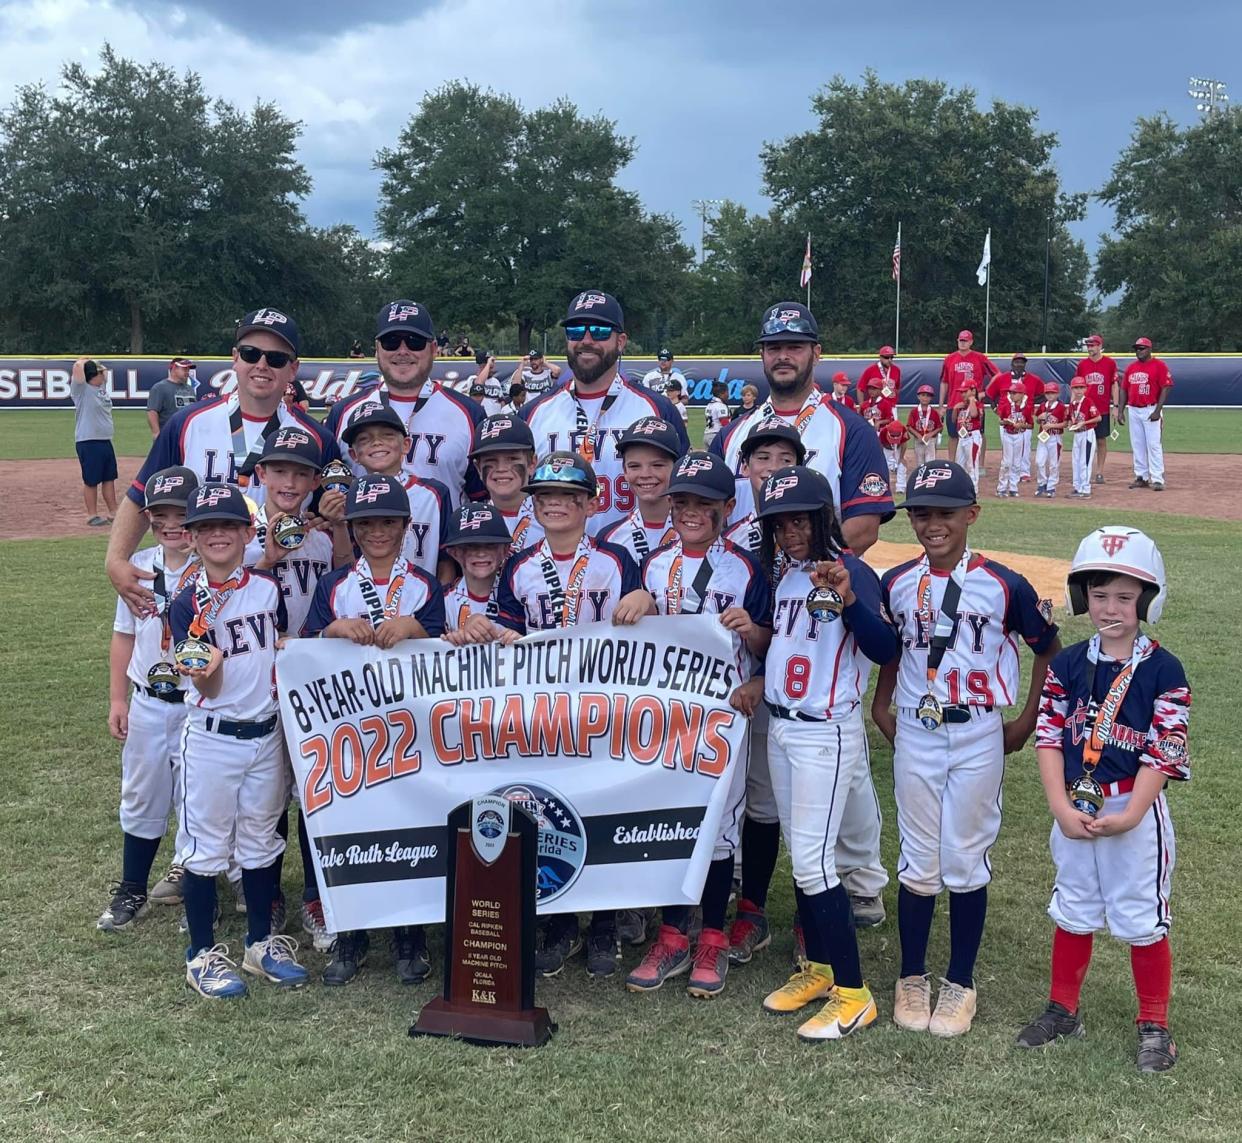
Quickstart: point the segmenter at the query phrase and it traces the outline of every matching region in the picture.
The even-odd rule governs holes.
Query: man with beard
[[[779,302],[764,312],[758,342],[770,395],[757,414],[731,423],[715,438],[709,451],[725,457],[737,480],[736,507],[729,522],[746,517],[754,508],[751,480],[743,472],[742,445],[751,434],[775,416],[795,427],[806,450],[805,463],[828,480],[845,545],[858,557],[876,542],[880,524],[895,514],[887,477],[887,465],[876,433],[861,416],[825,395],[815,383],[814,370],[821,352],[817,322],[808,308],[797,302]],[[889,878],[879,857],[880,810],[870,781],[849,794],[836,847],[836,865],[852,902],[856,923],[862,926],[879,924],[885,916],[881,893]],[[770,881],[779,847],[779,823],[758,821],[747,816],[742,835],[743,881]],[[752,780],[747,795],[756,805],[772,800],[765,766],[761,771],[752,752]],[[754,931],[766,932],[766,917],[745,917]],[[750,956],[747,949],[733,959]]]
[[[619,371],[618,362],[627,342],[622,308],[615,297],[595,289],[583,291],[571,301],[566,317],[560,323],[566,334],[568,364],[573,377],[569,383],[524,406],[519,413],[531,426],[537,456],[566,449],[582,455],[592,466],[598,482],[598,497],[593,515],[587,521],[587,533],[594,536],[606,526],[630,514],[637,501],[623,476],[622,459],[616,446],[623,432],[640,418],[654,416],[673,424],[684,452],[689,450],[689,439],[680,416],[667,397],[627,380]]]
[[[483,492],[468,458],[476,425],[484,418],[481,405],[429,378],[438,349],[433,322],[426,306],[402,298],[383,307],[377,317],[375,353],[382,380],[378,386],[333,405],[325,421],[325,429],[338,440],[342,455],[349,455],[342,434],[358,411],[373,404],[387,405],[399,414],[410,440],[403,468],[405,474],[439,481],[448,488],[453,510],[465,494],[470,499]],[[355,475],[363,475],[362,467],[354,463]]]

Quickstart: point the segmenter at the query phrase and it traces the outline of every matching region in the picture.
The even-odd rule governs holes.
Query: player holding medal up
[[[827,1003],[798,1029],[799,1038],[810,1040],[839,1039],[876,1021],[876,1004],[863,978],[850,899],[836,869],[835,849],[849,791],[868,788],[870,763],[861,702],[868,680],[862,657],[883,665],[898,654],[896,634],[882,616],[877,575],[839,544],[831,489],[822,474],[796,465],[773,473],[759,491],[758,514],[762,529],[761,564],[776,583],[772,638],[763,677],[753,679],[732,696],[732,705],[751,716],[762,701],[771,717],[768,733],[768,768],[781,826],[792,859],[797,908],[805,938],[806,960],[787,983],[764,999],[764,1008],[773,1013],[792,1013],[819,999]],[[784,575],[777,576],[777,547],[785,561]]]
[[[873,721],[894,746],[894,786],[900,842],[898,913],[902,965],[893,1008],[897,1026],[948,1038],[969,1031],[976,1007],[973,969],[982,938],[991,873],[989,855],[1000,830],[1004,755],[1020,749],[1034,729],[1042,677],[1060,645],[1048,602],[1041,604],[1029,582],[1015,571],[970,551],[967,532],[980,513],[972,477],[961,465],[939,460],[920,466],[911,477],[903,505],[925,555],[889,570],[882,579],[884,603],[897,625],[904,646],[898,660],[882,668],[872,706]],[[925,960],[937,895],[948,888],[950,911],[950,960],[933,1015]],[[1005,725],[998,709],[1018,702],[1020,637],[1036,655],[1030,690],[1022,714]],[[897,711],[891,709],[895,688]]]
[[[1158,621],[1167,593],[1162,556],[1150,538],[1133,528],[1099,528],[1080,543],[1067,580],[1068,603],[1071,614],[1088,613],[1098,633],[1058,654],[1046,671],[1035,747],[1042,781],[1056,823],[1049,838],[1057,877],[1048,911],[1054,922],[1051,987],[1047,1009],[1019,1033],[1018,1045],[1029,1048],[1084,1034],[1078,1001],[1092,953],[1094,931],[1105,928],[1129,947],[1138,1001],[1138,1070],[1158,1073],[1174,1066],[1178,1052],[1167,1027],[1171,974],[1169,894],[1176,846],[1164,792],[1167,782],[1190,778],[1187,733],[1191,693],[1180,661],[1141,631],[1140,623]]]

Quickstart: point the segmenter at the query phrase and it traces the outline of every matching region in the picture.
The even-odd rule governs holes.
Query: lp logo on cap
[[[367,485],[355,493],[354,498],[357,503],[376,503],[379,498],[390,490],[391,486],[387,481],[376,481]]]
[[[925,466],[917,470],[914,488],[934,487],[941,480],[951,479],[953,475],[952,469],[942,466],[933,467]]]
[[[788,475],[778,478],[770,478],[765,491],[765,496],[770,499],[780,499],[788,491],[797,485],[799,478],[795,475]]]
[[[607,299],[603,294],[594,292],[586,292],[579,295],[575,302],[574,310],[588,310],[596,306],[603,306],[607,305]]]
[[[388,314],[388,321],[404,321],[419,315],[419,307],[415,304],[403,305],[399,306],[395,304],[390,307]]]
[[[215,486],[202,489],[198,492],[195,503],[198,508],[214,507],[221,502],[227,500],[231,497],[232,491],[228,486]]]
[[[273,309],[263,309],[256,312],[252,320],[251,324],[262,324],[266,325],[285,324],[288,322],[288,318],[282,313]]]

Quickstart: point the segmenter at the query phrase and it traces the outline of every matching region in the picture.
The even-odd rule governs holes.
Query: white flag
[[[979,285],[983,286],[987,283],[991,261],[990,242],[990,227],[986,234],[982,257],[981,261],[977,270],[977,280]]]

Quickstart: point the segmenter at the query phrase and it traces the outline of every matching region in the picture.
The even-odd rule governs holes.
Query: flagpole
[[[986,270],[985,313],[985,346],[984,353],[987,357],[989,350],[990,308],[990,262]]]
[[[894,345],[895,355],[900,356],[900,312],[901,282],[901,269],[899,260],[896,270],[896,308]],[[896,248],[900,252],[901,238],[901,222],[899,221],[897,236]]]

